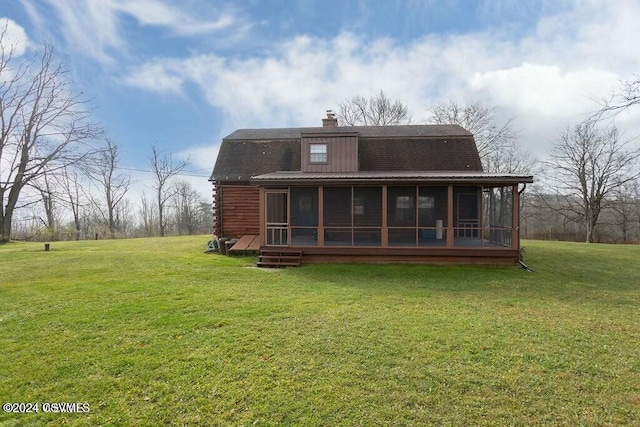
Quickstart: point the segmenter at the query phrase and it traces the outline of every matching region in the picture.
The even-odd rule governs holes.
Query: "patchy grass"
[[[0,246],[0,402],[87,402],[90,413],[0,414],[1,425],[362,425],[616,425],[637,423],[640,418],[640,247],[525,241],[528,265],[537,271],[531,274],[515,267],[386,265],[314,265],[275,271],[250,268],[256,260],[202,254],[208,237],[51,243],[51,252],[44,252],[42,244],[14,243]]]

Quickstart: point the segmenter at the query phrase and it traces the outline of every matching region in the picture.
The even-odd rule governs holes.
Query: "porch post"
[[[512,186],[513,197],[512,200],[513,204],[512,233],[512,247],[520,251],[519,244],[519,239],[520,217],[518,183]]]
[[[259,189],[259,241],[261,246],[266,246],[266,233],[265,226],[266,228],[265,205],[265,191],[264,187],[260,186]]]
[[[448,187],[448,208],[447,231],[447,248],[454,248],[454,220],[453,185],[449,184]]]
[[[323,198],[323,187],[319,185],[318,190],[318,215],[317,242],[319,247],[324,247],[324,239],[323,216],[323,205],[324,207]]]
[[[382,219],[381,242],[381,247],[388,247],[388,236],[387,213],[387,186],[383,184],[382,189]]]

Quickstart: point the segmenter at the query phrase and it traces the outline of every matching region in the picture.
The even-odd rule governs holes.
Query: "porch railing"
[[[266,244],[273,246],[288,246],[289,242],[289,229],[287,224],[270,224],[272,223],[266,225]]]

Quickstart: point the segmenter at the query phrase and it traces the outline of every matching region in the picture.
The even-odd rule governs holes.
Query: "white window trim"
[[[324,164],[328,163],[328,145],[325,141],[321,143],[309,143],[309,164]],[[314,160],[314,155],[324,156],[323,160]],[[315,151],[314,149],[318,150],[320,151]]]

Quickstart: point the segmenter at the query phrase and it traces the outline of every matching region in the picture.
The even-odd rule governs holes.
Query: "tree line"
[[[513,117],[499,124],[492,108],[478,103],[463,104],[453,101],[435,106],[428,110],[427,123],[438,124],[458,124],[473,134],[484,171],[499,173],[534,175],[536,183],[521,199],[521,237],[526,238],[621,243],[640,243],[640,147],[633,147],[634,138],[626,138],[615,124],[615,114],[640,104],[640,80],[623,82],[621,92],[608,100],[603,100],[595,113],[586,114],[579,123],[569,124],[558,134],[546,159],[539,161],[518,145],[519,134]],[[338,122],[348,125],[396,125],[409,124],[412,120],[407,107],[401,100],[392,100],[381,90],[370,98],[358,94],[339,103]]]
[[[21,58],[16,55],[16,47],[8,38],[6,25],[0,32],[0,242],[12,239],[35,239],[46,240],[100,238],[206,233],[211,229],[211,207],[189,182],[177,179],[189,164],[188,160],[173,160],[171,155],[152,146],[147,164],[153,177],[152,195],[143,194],[140,206],[136,207],[126,197],[132,185],[132,176],[121,167],[120,148],[99,125],[92,123],[87,101],[71,87],[68,77],[69,69],[66,63],[57,59],[52,45],[47,44],[33,56]]]
[[[211,199],[206,200],[186,181],[178,179],[190,162],[185,159],[174,160],[171,154],[151,146],[147,162],[154,183],[135,206],[127,197],[132,184],[131,175],[120,167],[120,148],[92,119],[86,102],[69,84],[67,63],[56,59],[53,47],[48,43],[35,55],[25,59],[14,56],[16,49],[7,38],[6,25],[0,32],[0,219],[0,241],[18,239],[81,239],[204,233],[212,231]],[[484,170],[488,172],[535,175],[536,184],[521,200],[522,225],[521,236],[528,238],[640,243],[640,149],[634,148],[615,124],[615,115],[640,103],[640,80],[624,82],[618,95],[602,102],[596,113],[587,115],[579,123],[567,125],[558,135],[546,160],[539,161],[520,147],[514,117],[499,123],[493,109],[480,103],[463,104],[453,101],[430,107],[425,122],[433,124],[458,124],[473,133]],[[412,119],[407,106],[400,100],[393,100],[381,91],[370,97],[356,95],[340,103],[337,115],[340,124],[372,126],[410,124]]]

